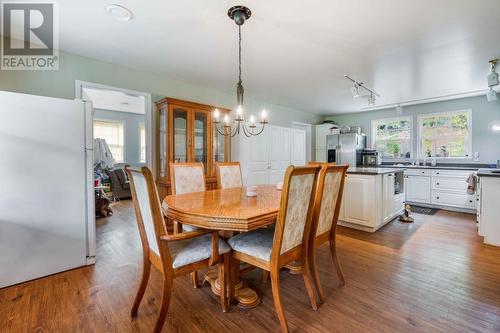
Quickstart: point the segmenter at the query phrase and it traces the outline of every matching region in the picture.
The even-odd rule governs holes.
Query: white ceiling
[[[238,4],[247,5],[253,12],[251,19],[242,27],[243,41],[243,78],[246,94],[265,101],[323,114],[360,111],[366,104],[366,100],[352,100],[350,93],[350,84],[342,75],[348,74],[374,88],[381,96],[376,103],[381,105],[459,93],[486,88],[486,76],[489,70],[488,60],[500,54],[500,0],[320,0],[226,1],[184,0],[171,1],[161,0],[68,0],[60,2],[60,48],[66,51],[154,73],[161,73],[180,80],[233,92],[237,78],[237,27],[227,16],[228,7]],[[105,4],[114,2],[126,6],[134,12],[134,19],[128,22],[114,20],[104,10]]]

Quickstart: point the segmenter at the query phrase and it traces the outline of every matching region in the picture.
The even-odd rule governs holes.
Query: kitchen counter
[[[347,169],[347,174],[353,174],[374,175],[380,175],[394,173],[401,172],[404,170],[401,168],[391,168],[385,167],[381,168],[377,167],[349,167],[348,171]]]
[[[500,177],[500,169],[479,169],[477,173],[478,176],[481,177]],[[497,172],[492,172],[495,171]]]
[[[385,168],[395,168],[416,169],[432,169],[453,170],[468,170],[475,171],[483,167],[484,167],[484,165],[472,166],[459,166],[461,165],[455,166],[450,165],[442,166],[439,165],[435,166],[431,166],[427,165],[423,166],[409,165],[399,165],[395,164],[397,165],[381,165],[378,167]]]

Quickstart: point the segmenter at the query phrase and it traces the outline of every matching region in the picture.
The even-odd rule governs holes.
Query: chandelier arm
[[[251,138],[249,137],[253,136],[253,132],[248,129],[244,123],[242,126],[243,127],[243,131],[246,137]]]
[[[224,132],[226,131],[222,132],[220,130],[218,124],[214,124],[217,132],[218,132],[218,134],[225,136],[229,136]]]
[[[265,127],[265,126],[266,125],[261,123],[261,127],[262,126],[259,132],[258,132],[254,134],[253,135],[255,136],[260,135],[263,131]]]

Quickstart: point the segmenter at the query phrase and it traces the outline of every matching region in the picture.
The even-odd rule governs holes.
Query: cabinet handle
[[[423,171],[420,173],[425,174],[425,172]]]
[[[437,199],[437,200],[441,198],[439,196],[435,198]]]
[[[440,185],[439,181],[437,184],[436,182],[436,185]]]
[[[471,203],[474,201],[470,200],[468,201]]]
[[[439,172],[435,173],[439,175],[440,173]]]

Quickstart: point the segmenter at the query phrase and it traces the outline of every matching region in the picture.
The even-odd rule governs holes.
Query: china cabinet
[[[157,186],[161,198],[170,193],[170,177],[169,162],[203,162],[205,169],[206,185],[208,190],[216,187],[215,170],[215,161],[230,161],[230,138],[220,134],[213,128],[212,113],[215,108],[214,106],[191,102],[170,98],[165,98],[156,102],[157,114],[156,150],[157,172]],[[229,113],[229,109],[218,108],[222,115]]]

